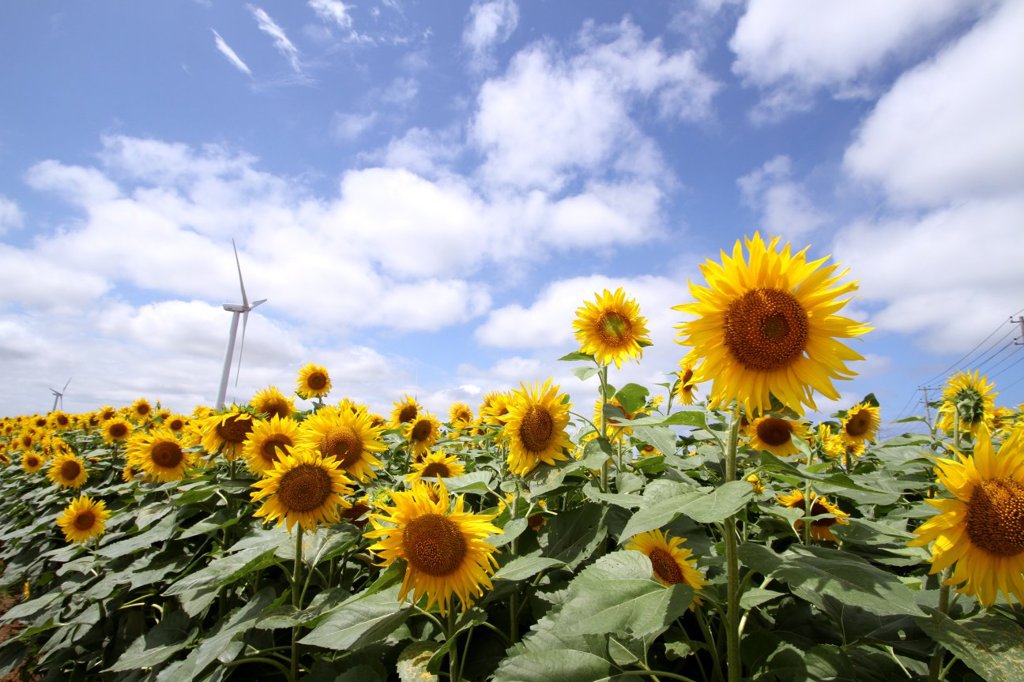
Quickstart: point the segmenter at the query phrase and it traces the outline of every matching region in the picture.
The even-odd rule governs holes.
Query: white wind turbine
[[[59,403],[61,409],[63,409],[63,405],[62,400],[64,393],[70,383],[71,379],[70,377],[61,391],[52,388],[48,389],[54,394],[54,402],[53,407],[51,411],[56,411]]]
[[[250,305],[245,290],[237,250],[234,240],[232,239],[242,298],[242,304],[223,304],[224,309],[233,313],[230,329],[229,338],[218,394],[216,408],[220,409],[224,406],[231,363],[234,353],[234,346],[236,338],[239,319],[240,314],[243,322],[242,337],[239,350],[238,365],[236,371],[236,386],[238,380],[248,316],[250,311],[268,299],[262,299],[255,301]]]

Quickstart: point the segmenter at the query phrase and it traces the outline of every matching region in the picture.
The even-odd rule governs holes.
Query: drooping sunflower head
[[[976,370],[972,372],[959,372],[952,377],[944,388],[937,426],[948,434],[952,434],[955,420],[959,415],[959,429],[962,434],[969,433],[976,438],[981,429],[991,429],[994,412],[994,401],[998,394],[986,376]]]
[[[441,451],[436,451],[428,454],[412,466],[412,471],[406,477],[408,481],[413,482],[420,480],[432,481],[437,478],[448,478],[462,475],[465,471],[465,467],[455,455],[449,455]]]
[[[680,367],[675,385],[675,397],[679,400],[680,404],[687,405],[691,405],[695,403],[697,388],[693,380],[694,372],[693,367],[684,361],[680,361]]]
[[[129,440],[126,452],[129,464],[135,469],[145,472],[150,479],[162,482],[181,480],[194,463],[194,454],[185,448],[174,432],[163,427],[149,432],[136,432]]]
[[[289,417],[282,418],[276,415],[267,420],[257,419],[243,446],[242,453],[250,470],[260,476],[265,475],[271,471],[281,455],[290,453],[299,441],[299,423]]]
[[[296,392],[299,397],[305,399],[322,398],[330,392],[332,386],[330,377],[325,367],[311,363],[300,369],[297,379]]]
[[[844,441],[852,443],[863,443],[874,440],[876,436],[881,423],[879,407],[863,401],[851,408],[843,419],[840,434]]]
[[[53,483],[63,488],[76,489],[80,487],[86,482],[88,475],[83,462],[72,453],[62,453],[53,458],[49,467],[48,476]]]
[[[245,442],[253,428],[254,418],[252,414],[232,406],[232,408],[223,413],[213,415],[204,419],[202,423],[202,445],[210,454],[220,452],[227,460],[232,461],[241,455]]]
[[[440,436],[440,422],[434,415],[422,411],[416,418],[404,425],[403,430],[403,436],[409,444],[414,455],[418,459],[425,455]]]
[[[132,419],[138,423],[146,420],[151,417],[152,407],[146,398],[138,398],[130,407],[129,413]]]
[[[102,500],[95,501],[87,496],[83,495],[71,502],[57,518],[57,525],[63,533],[67,542],[83,543],[94,537],[98,537],[105,532],[105,522],[110,514]]]
[[[624,360],[640,359],[644,347],[651,345],[646,318],[641,315],[639,306],[634,299],[628,298],[621,286],[612,293],[606,289],[591,302],[587,302],[577,310],[573,328],[582,352],[593,355],[599,365],[615,364],[619,368]]]
[[[756,495],[760,495],[764,492],[765,488],[763,481],[757,473],[753,473],[746,476],[745,480],[751,485],[753,490]]]
[[[43,457],[37,452],[29,450],[31,451],[23,451],[21,457],[21,468],[27,473],[36,473],[41,469],[44,463]]]
[[[638,416],[634,413],[628,412],[615,396],[607,399],[607,404],[599,398],[596,402],[593,416],[595,425],[600,425],[603,416],[605,427],[605,436],[614,443],[623,442],[626,438],[634,433],[632,427],[620,425],[623,420],[632,420]]]
[[[797,454],[801,452],[799,442],[807,440],[809,434],[806,426],[800,422],[772,416],[763,416],[755,419],[746,427],[745,431],[750,441],[750,446],[755,449],[767,451],[779,457]]]
[[[532,388],[523,383],[520,390],[514,392],[504,427],[504,434],[509,444],[508,466],[511,472],[518,475],[525,476],[542,463],[553,464],[557,461],[567,459],[565,452],[571,445],[565,428],[568,424],[570,404],[564,395],[559,395],[559,388],[548,379],[543,385],[535,384]]]
[[[451,405],[449,412],[449,423],[452,430],[457,431],[467,428],[472,425],[474,418],[471,408],[466,404],[462,402],[456,402]]]
[[[838,524],[847,526],[849,514],[843,511],[826,497],[821,497],[811,490],[811,501],[810,516],[812,517],[810,534],[812,538],[820,541],[839,542],[832,531],[832,527]],[[786,494],[777,495],[778,502],[784,507],[796,509],[805,509],[805,494],[798,489]],[[798,519],[794,524],[796,531],[800,533],[804,524],[803,519]]]
[[[405,394],[400,401],[395,402],[391,415],[391,425],[401,428],[406,424],[416,419],[416,418],[422,410],[422,408],[414,397]]]
[[[352,505],[344,497],[351,493],[350,481],[333,457],[323,457],[317,452],[300,448],[290,454],[280,455],[272,470],[262,479],[253,484],[252,501],[263,503],[253,516],[269,522],[276,521],[278,526],[284,524],[290,533],[296,523],[303,530],[314,531],[317,525],[338,522],[342,511]]]
[[[914,531],[917,536],[909,545],[925,546],[932,542],[931,573],[937,573],[956,564],[946,584],[957,585],[960,592],[977,597],[985,607],[991,606],[1000,592],[1009,600],[1014,596],[1019,603],[1024,603],[1024,470],[1024,439],[1017,437],[1006,439],[996,452],[988,432],[980,430],[971,456],[958,456],[957,460],[939,458],[935,471],[940,482],[952,496],[925,500],[941,512],[927,521]]]
[[[106,442],[110,444],[125,442],[131,434],[134,427],[126,419],[119,417],[114,417],[103,423],[103,437]]]
[[[259,391],[251,399],[250,404],[255,412],[264,416],[268,419],[277,416],[283,419],[291,417],[295,410],[294,401],[274,386],[270,386]]]
[[[694,319],[677,325],[679,343],[692,349],[685,362],[693,362],[695,382],[711,381],[710,406],[719,408],[737,400],[751,416],[771,408],[771,395],[801,415],[805,406],[815,409],[813,394],[817,392],[833,400],[840,397],[832,382],[836,379],[847,379],[855,375],[845,363],[864,358],[837,339],[853,338],[868,332],[870,327],[835,314],[846,304],[857,287],[855,282],[839,283],[846,272],[836,273],[838,265],[824,265],[826,259],[808,262],[805,249],[793,255],[788,243],[779,251],[779,237],[766,244],[758,233],[746,241],[747,258],[741,241],[737,241],[731,257],[722,252],[720,264],[710,260],[700,266],[708,286],[689,285],[696,302],[677,306],[673,310],[693,315]]]
[[[451,608],[453,595],[458,597],[463,612],[492,585],[490,577],[498,566],[494,555],[498,548],[486,541],[489,535],[503,532],[491,523],[494,515],[473,514],[464,511],[464,498],[460,495],[452,503],[442,481],[432,485],[416,482],[410,491],[395,491],[391,493],[392,506],[382,506],[368,517],[374,529],[364,534],[367,538],[379,540],[369,549],[379,555],[385,567],[402,558],[407,564],[399,599],[403,601],[411,590],[415,603],[425,596],[428,611],[436,603],[441,614],[447,614]]]
[[[651,563],[654,577],[664,585],[685,584],[693,589],[694,595],[690,605],[691,611],[702,603],[699,593],[708,582],[703,574],[697,568],[695,559],[691,557],[692,551],[682,546],[686,539],[670,536],[660,530],[654,530],[633,536],[624,549],[638,551],[647,556]]]
[[[382,427],[372,425],[372,418],[366,411],[355,411],[344,408],[327,407],[322,409],[302,422],[298,434],[298,443],[325,457],[330,457],[337,461],[338,465],[348,476],[361,482],[369,481],[377,476],[375,468],[381,466],[381,461],[374,455],[387,448],[382,439]]]

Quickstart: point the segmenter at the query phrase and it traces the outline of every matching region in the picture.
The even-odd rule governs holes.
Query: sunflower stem
[[[300,589],[301,581],[303,545],[303,528],[299,524],[296,534],[295,554],[291,580],[292,606],[297,610],[301,609],[301,594]],[[292,627],[290,673],[289,678],[290,682],[296,682],[298,678],[299,661],[298,652],[299,626]]]
[[[598,423],[598,439],[606,437],[606,420],[605,411],[608,403],[607,390],[608,365],[599,365],[598,373],[600,384],[601,408]],[[602,465],[600,487],[601,492],[606,493],[609,491],[609,471],[611,461],[609,457]]]
[[[698,608],[695,612],[697,616],[698,623],[703,635],[714,664],[714,680],[723,680],[722,664],[718,645],[712,634],[708,625],[702,609]]]
[[[726,627],[727,673],[730,682],[739,682],[742,678],[740,651],[739,609],[740,589],[737,538],[737,517],[735,513],[724,520],[724,534],[727,574],[727,600]],[[733,408],[726,451],[726,463],[725,477],[727,483],[737,479],[737,464],[738,432],[740,421],[740,406],[737,401]]]
[[[805,482],[804,497],[805,517],[802,528],[802,539],[804,545],[810,545],[811,541],[811,520],[813,508],[811,497],[811,483],[809,478]],[[808,449],[807,466],[809,470],[813,460],[813,450]]]
[[[944,677],[943,672],[943,662],[945,651],[941,644],[936,643],[935,649],[929,662],[929,682],[937,682]],[[939,611],[944,614],[948,614],[950,597],[950,587],[946,582],[949,569],[947,568],[940,573],[940,577],[941,585],[939,595]]]
[[[446,640],[448,645],[449,667],[449,679],[453,682],[457,682],[461,679],[459,665],[459,656],[457,646],[456,619],[454,608],[449,608],[447,615],[447,625]]]

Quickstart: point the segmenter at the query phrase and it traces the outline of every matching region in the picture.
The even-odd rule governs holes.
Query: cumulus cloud
[[[745,202],[760,214],[759,227],[763,232],[781,235],[788,239],[805,235],[827,222],[827,215],[816,207],[805,187],[792,179],[791,159],[787,156],[781,155],[773,158],[754,171],[738,179],[737,183],[741,190]]]
[[[213,33],[216,47],[228,60],[234,67],[243,73],[251,77],[252,73],[249,67],[227,43],[216,30],[211,29]]]
[[[16,202],[0,194],[0,236],[9,229],[16,229],[22,227],[24,218],[22,213]]]
[[[978,3],[971,0],[909,0],[895,4],[884,0],[864,0],[853,3],[824,3],[807,0],[780,2],[772,0],[752,0],[737,25],[729,44],[736,56],[732,70],[747,83],[764,90],[764,98],[753,114],[757,120],[773,120],[792,111],[805,110],[811,106],[815,92],[823,88],[838,96],[861,95],[875,73],[894,58],[905,58],[919,51],[952,23],[975,12],[988,3]]]
[[[462,38],[463,43],[472,53],[471,67],[475,70],[482,71],[493,68],[494,62],[492,51],[495,46],[508,40],[518,25],[519,17],[519,10],[515,0],[490,0],[485,2],[475,1],[470,8]]]

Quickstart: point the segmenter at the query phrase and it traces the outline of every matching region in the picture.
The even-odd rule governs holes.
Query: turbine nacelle
[[[242,318],[242,337],[240,343],[235,383],[237,387],[242,355],[244,350],[244,342],[249,312],[256,307],[267,301],[267,299],[261,299],[250,303],[245,290],[236,244],[232,238],[232,243],[238,272],[242,303],[238,304],[226,303],[222,305],[223,309],[233,314],[228,345],[217,402],[217,409],[224,407],[227,384],[230,372],[231,361],[234,354],[234,344],[237,332],[239,314]]]

